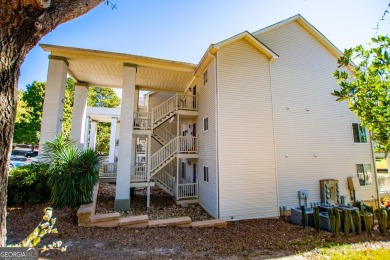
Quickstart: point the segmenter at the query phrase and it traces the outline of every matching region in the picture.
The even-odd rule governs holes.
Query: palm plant
[[[60,134],[53,141],[45,142],[43,149],[44,154],[43,157],[49,165],[49,177],[48,182],[51,189],[51,202],[53,207],[59,207],[68,206],[74,208],[92,201],[92,193],[94,185],[99,181],[99,173],[98,173],[100,162],[98,154],[93,150],[88,148],[84,149],[76,147],[75,142],[67,139],[64,135]]]

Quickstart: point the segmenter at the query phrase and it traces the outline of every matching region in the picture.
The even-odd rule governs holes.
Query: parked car
[[[14,167],[16,167],[25,166],[26,164],[25,162],[21,161],[10,161],[10,169]]]
[[[38,151],[29,151],[31,152],[27,152],[25,155],[26,159],[27,158],[37,157],[38,155]]]

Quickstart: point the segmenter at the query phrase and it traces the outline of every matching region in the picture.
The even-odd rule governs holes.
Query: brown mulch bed
[[[342,233],[339,238],[333,238],[329,232],[322,231],[318,233],[312,228],[302,229],[302,227],[290,224],[287,218],[274,218],[229,222],[227,229],[219,229],[207,228],[203,229],[183,228],[155,228],[133,229],[121,227],[110,228],[84,227],[77,226],[76,209],[63,208],[54,210],[54,215],[57,219],[58,234],[45,236],[41,244],[47,244],[59,239],[68,247],[66,252],[51,251],[40,254],[42,258],[69,259],[115,259],[119,258],[130,259],[226,259],[249,258],[264,259],[295,255],[304,253],[304,259],[318,259],[315,248],[330,246],[336,244],[369,242],[355,245],[362,248],[373,247],[390,247],[390,230],[381,235],[376,228],[371,236],[366,233],[345,237]],[[200,206],[191,206],[184,208],[175,205],[172,197],[159,190],[154,190],[151,197],[152,212],[146,212],[146,192],[142,189],[137,191],[131,202],[132,210],[125,212],[121,215],[135,215],[148,214],[150,219],[184,216],[190,216],[194,221],[211,218]],[[36,205],[24,205],[8,208],[7,224],[8,236],[7,244],[19,242],[29,235],[36,225],[40,222],[43,215],[42,211],[49,203],[43,203]],[[102,184],[98,196],[97,211],[101,213],[112,213],[115,189],[114,185]]]
[[[41,254],[41,257],[71,259],[115,259],[119,258],[134,259],[193,259],[204,258],[208,259],[225,258],[242,258],[246,257],[260,259],[292,255],[305,252],[334,243],[352,243],[368,241],[377,245],[386,245],[390,246],[390,242],[377,242],[390,240],[390,231],[383,235],[374,229],[373,237],[365,233],[361,236],[355,235],[348,237],[342,235],[337,239],[332,237],[330,233],[323,231],[317,233],[311,228],[305,229],[291,224],[285,219],[277,218],[237,221],[228,223],[227,229],[217,229],[209,228],[203,229],[181,228],[158,228],[132,229],[119,227],[113,228],[77,227],[76,210],[65,208],[55,210],[54,215],[57,219],[57,226],[60,234],[46,236],[43,243],[59,239],[63,241],[68,247],[67,251],[63,253],[53,251]],[[8,238],[7,244],[18,242],[27,236],[40,221],[42,216],[42,209],[49,205],[45,203],[36,205],[25,205],[18,207],[9,207],[7,220]]]
[[[212,219],[204,210],[204,209],[197,204],[191,204],[185,207],[176,204],[172,196],[171,196],[159,188],[155,188],[151,189],[151,208],[148,212],[146,205],[147,198],[146,193],[146,188],[136,188],[133,196],[131,199],[131,207],[129,211],[124,211],[120,212],[122,217],[127,216],[148,215],[150,220],[158,219],[162,219],[189,216],[194,221],[198,221]],[[104,183],[100,183],[96,209],[96,214],[110,213],[114,212],[115,186],[114,184]]]

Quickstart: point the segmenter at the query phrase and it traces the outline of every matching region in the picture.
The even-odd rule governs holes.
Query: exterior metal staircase
[[[167,171],[163,170],[156,174],[154,178],[156,185],[157,185],[166,192],[172,196],[176,195],[175,194],[175,188],[176,178],[169,174]]]
[[[135,175],[144,177],[145,181],[153,178],[156,185],[172,196],[176,195],[177,199],[182,198],[187,198],[190,193],[193,197],[197,188],[197,184],[179,184],[175,177],[165,170],[167,165],[175,159],[178,153],[189,154],[198,154],[198,141],[196,137],[186,137],[173,135],[170,131],[165,128],[163,124],[172,118],[180,111],[186,110],[186,115],[188,115],[188,111],[197,111],[197,99],[196,95],[186,95],[178,94],[173,96],[159,105],[153,108],[152,112],[134,112],[134,130],[142,130],[152,131],[151,137],[163,146],[150,156],[148,165],[145,176],[141,174],[141,169],[135,169]]]
[[[153,130],[152,137],[159,143],[163,146],[165,145],[173,139],[176,137],[168,131],[168,130],[161,126],[162,127],[158,127]]]
[[[174,159],[177,153],[178,149],[178,141],[179,137],[176,137],[173,139],[167,144],[161,148],[152,155],[150,159],[151,161],[150,177],[152,177]]]

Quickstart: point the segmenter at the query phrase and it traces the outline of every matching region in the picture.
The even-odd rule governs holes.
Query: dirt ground
[[[346,238],[342,233],[338,239],[332,237],[330,233],[323,231],[317,233],[311,228],[303,229],[302,227],[290,224],[287,218],[274,218],[229,222],[226,229],[159,228],[132,229],[122,227],[108,228],[86,227],[77,227],[76,209],[63,208],[54,210],[54,215],[57,219],[59,234],[46,236],[42,243],[48,243],[59,239],[68,247],[66,252],[62,253],[56,251],[40,254],[42,258],[69,259],[198,259],[239,259],[243,258],[258,259],[266,259],[303,254],[306,259],[313,259],[316,255],[315,248],[328,247],[335,244],[369,242],[364,244],[356,244],[360,247],[390,247],[390,230],[383,235],[375,229],[372,236],[364,232],[362,236],[352,235]],[[42,211],[49,203],[34,205],[24,205],[17,207],[9,207],[7,221],[8,238],[7,244],[19,242],[27,236],[40,221],[43,215]],[[103,195],[99,194],[98,205],[100,211],[109,211],[109,200],[110,195],[108,191]],[[181,214],[181,208],[177,208],[163,214]],[[159,217],[158,210],[156,205],[153,212],[155,218]],[[189,208],[194,212],[200,212],[198,207]],[[133,212],[122,214],[137,214]],[[107,200],[103,202],[105,195]],[[208,216],[202,215],[205,219]]]
[[[131,210],[121,212],[122,217],[127,216],[148,215],[150,220],[158,219],[162,219],[186,216],[188,216],[194,221],[198,221],[212,219],[203,208],[196,204],[191,204],[185,207],[177,206],[172,196],[160,189],[152,189],[150,198],[152,209],[147,212],[146,197],[146,188],[136,188],[133,196],[131,199]],[[96,210],[96,214],[110,213],[114,212],[115,186],[114,184],[104,183],[100,183]]]

